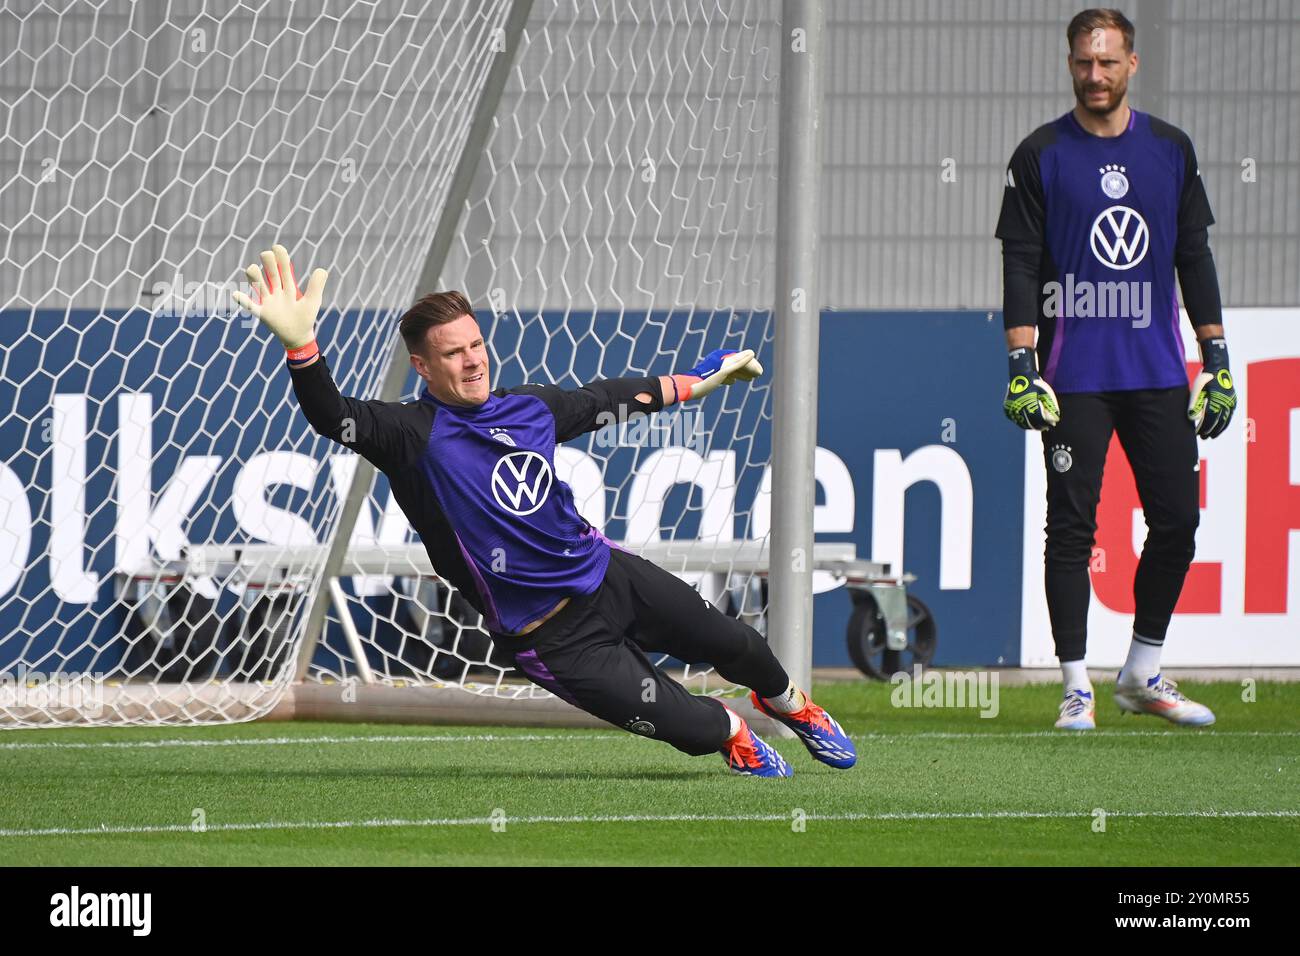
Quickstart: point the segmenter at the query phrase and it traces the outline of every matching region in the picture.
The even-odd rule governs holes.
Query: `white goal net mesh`
[[[440,285],[467,292],[491,341],[495,386],[542,380],[572,387],[595,378],[682,371],[711,348],[749,346],[771,363],[771,236],[775,206],[776,5],[755,0],[614,5],[536,0],[516,50],[504,48],[510,0],[455,3],[334,1],[310,7],[186,2],[157,5],[50,3],[0,14],[4,126],[0,147],[14,174],[0,193],[6,241],[0,260],[0,446],[0,724],[211,722],[251,719],[271,711],[302,665],[312,681],[443,684],[493,696],[540,695],[496,662],[477,613],[432,571],[381,475],[371,485],[338,578],[323,573],[358,458],[311,431],[298,409],[279,344],[228,300],[244,266],[275,240],[289,245],[300,275],[320,265],[332,273],[317,336],[343,394],[376,398],[395,344],[397,318],[413,299],[438,221],[457,211],[460,225]],[[555,463],[587,520],[635,550],[680,543],[680,566],[717,603],[760,624],[765,600],[749,549],[767,539],[770,386],[761,381],[657,417],[650,427],[598,433],[560,449]],[[450,182],[495,59],[509,53],[512,67],[468,196],[451,206]],[[307,608],[320,592],[332,600],[320,641],[306,635]],[[400,398],[419,394],[413,373]]]

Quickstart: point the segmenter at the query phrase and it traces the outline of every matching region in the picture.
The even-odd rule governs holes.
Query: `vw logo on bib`
[[[1095,220],[1091,229],[1090,241],[1092,252],[1099,262],[1113,269],[1126,270],[1138,265],[1145,257],[1149,244],[1149,233],[1147,225],[1139,213],[1129,207],[1117,205],[1104,210]]]
[[[532,451],[523,451],[505,455],[499,459],[492,473],[491,488],[494,499],[504,509],[518,516],[525,516],[536,511],[546,500],[551,485],[552,475],[549,465],[541,455]]]

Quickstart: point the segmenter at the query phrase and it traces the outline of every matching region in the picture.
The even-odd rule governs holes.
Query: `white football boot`
[[[1125,682],[1122,672],[1117,681],[1114,698],[1121,711],[1159,716],[1175,724],[1185,726],[1207,726],[1215,723],[1215,716],[1209,708],[1186,697],[1178,690],[1175,682],[1159,674],[1142,683],[1135,684]]]
[[[1095,697],[1092,692],[1075,688],[1067,691],[1060,706],[1060,715],[1054,726],[1059,729],[1076,730],[1095,730]]]

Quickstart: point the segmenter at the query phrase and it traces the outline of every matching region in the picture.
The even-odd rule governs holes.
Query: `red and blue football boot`
[[[798,735],[814,758],[827,765],[839,769],[848,769],[856,763],[856,750],[851,740],[838,723],[822,708],[814,703],[805,692],[805,706],[796,712],[784,714],[773,709],[755,692],[751,691],[751,701],[756,709],[788,727]]]
[[[747,723],[741,718],[739,731],[725,743],[720,752],[726,760],[731,771],[736,774],[766,777],[792,777],[793,771],[777,751],[752,732]]]

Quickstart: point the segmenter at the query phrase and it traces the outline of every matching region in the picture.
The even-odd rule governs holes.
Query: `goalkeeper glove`
[[[763,368],[757,360],[753,351],[747,349],[741,351],[729,350],[713,350],[688,372],[671,376],[679,401],[702,397],[721,385],[729,385],[733,382],[752,380],[763,374]]]
[[[1193,382],[1187,415],[1202,438],[1215,438],[1225,430],[1233,415],[1237,402],[1237,398],[1231,374],[1228,367],[1228,356],[1225,338],[1205,339],[1200,343],[1203,361],[1203,369]]]
[[[1049,384],[1038,375],[1033,349],[1022,347],[1009,352],[1009,381],[1004,401],[1004,412],[1011,421],[1023,429],[1046,430],[1060,421],[1059,406],[1056,395]]]
[[[287,250],[277,243],[270,251],[263,251],[260,256],[265,272],[255,263],[247,268],[246,275],[258,299],[255,303],[238,290],[232,294],[235,301],[257,318],[278,337],[290,355],[290,359],[310,357],[302,353],[311,352],[314,356],[314,328],[328,274],[324,269],[316,269],[310,276],[305,293],[298,290]]]

